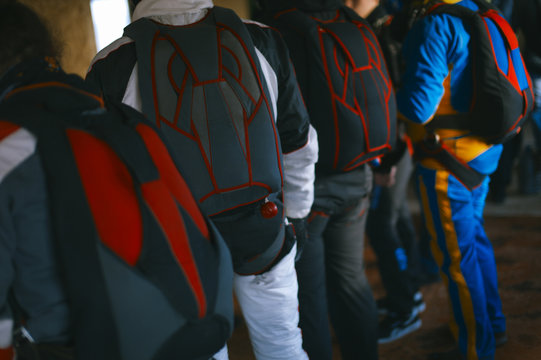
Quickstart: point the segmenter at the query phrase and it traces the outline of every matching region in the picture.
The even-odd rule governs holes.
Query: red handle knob
[[[272,218],[278,214],[278,208],[274,202],[268,201],[262,205],[260,210],[263,217],[268,219]]]

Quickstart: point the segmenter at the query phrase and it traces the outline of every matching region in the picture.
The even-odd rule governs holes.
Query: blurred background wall
[[[89,0],[20,0],[21,2],[35,10],[47,23],[62,47],[63,51],[63,56],[60,60],[61,64],[66,71],[72,73],[76,73],[82,76],[85,75],[89,64],[96,52],[94,33]]]
[[[68,73],[76,73],[84,77],[87,71],[89,65],[97,50],[91,7],[91,0],[19,0],[23,3],[29,6],[37,12],[47,23],[61,45],[62,45],[63,55],[60,60],[62,66]],[[215,5],[231,8],[240,16],[244,18],[250,18],[250,4],[249,0],[215,0]],[[111,5],[111,7],[120,2],[126,2],[126,0],[101,0],[103,6]],[[115,33],[113,38],[117,38],[123,34],[119,33]]]
[[[214,0],[214,4],[218,6],[227,7],[232,9],[242,18],[246,18],[246,19],[250,18],[250,10],[249,1],[247,0]]]

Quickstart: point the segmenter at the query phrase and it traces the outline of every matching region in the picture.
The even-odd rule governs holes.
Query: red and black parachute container
[[[112,105],[106,112],[102,99],[87,89],[79,78],[51,73],[48,78],[40,82],[19,86],[5,96],[0,107],[0,121],[28,129],[37,139],[37,149],[46,177],[54,242],[67,295],[74,341],[75,359],[150,360],[179,358],[192,359],[208,359],[224,345],[232,330],[232,266],[228,249],[220,235],[201,213],[161,137],[140,113],[124,105]]]
[[[396,106],[394,92],[383,55],[377,38],[367,22],[345,6],[341,6],[330,19],[319,19],[306,12],[294,8],[283,10],[275,14],[269,24],[280,30],[288,46],[296,70],[312,124],[317,130],[320,149],[316,172],[330,174],[350,171],[371,160],[379,157],[391,150],[396,138]]]
[[[125,35],[135,40],[140,89],[144,113],[157,125],[168,140],[175,155],[181,160],[183,172],[189,185],[204,213],[212,217],[231,249],[235,271],[241,274],[259,273],[270,267],[283,247],[285,230],[282,194],[283,181],[282,152],[268,90],[250,34],[238,16],[231,10],[213,6],[204,18],[193,24],[182,26],[163,25],[144,17],[125,28]],[[271,216],[265,212],[268,203],[274,204]]]
[[[508,140],[520,132],[534,105],[534,98],[531,80],[523,60],[516,35],[510,25],[493,6],[484,1],[474,1],[479,9],[475,11],[457,4],[436,3],[427,10],[426,15],[446,14],[457,17],[463,20],[466,30],[470,35],[469,50],[472,56],[473,96],[468,114],[462,115],[438,116],[431,122],[431,127],[467,130],[493,144],[502,143]]]

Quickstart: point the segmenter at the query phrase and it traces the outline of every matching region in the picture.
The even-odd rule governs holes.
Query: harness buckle
[[[440,137],[437,133],[430,132],[425,135],[425,136],[423,140],[425,146],[430,150],[435,150],[441,147],[440,141]]]

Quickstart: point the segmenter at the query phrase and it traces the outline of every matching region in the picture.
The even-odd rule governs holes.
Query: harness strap
[[[433,118],[425,127],[427,130],[432,131],[439,129],[449,129],[460,130],[471,131],[471,121],[468,115],[462,114],[453,114],[451,115],[438,115]]]
[[[466,163],[454,155],[447,146],[443,144],[438,140],[437,136],[433,135],[420,142],[415,145],[415,156],[416,160],[421,160],[427,158],[435,159],[452,174],[470,191],[481,185],[487,175],[482,174],[472,168]]]

